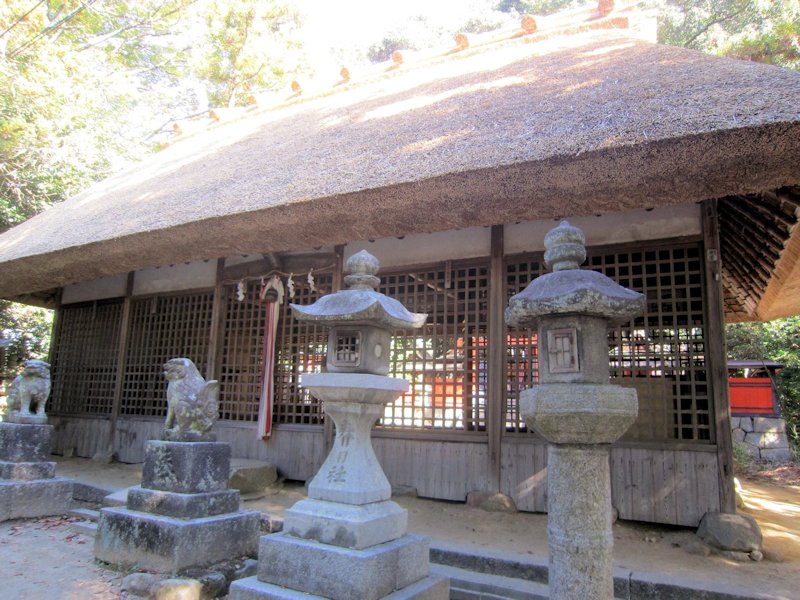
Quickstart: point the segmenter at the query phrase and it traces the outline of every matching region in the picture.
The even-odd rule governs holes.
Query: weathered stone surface
[[[745,514],[733,514],[714,512],[708,512],[703,516],[697,531],[698,537],[715,549],[748,553],[755,550],[761,551],[762,535],[755,519]]]
[[[623,322],[644,312],[645,304],[644,296],[637,292],[624,288],[601,273],[576,268],[548,273],[535,279],[521,292],[512,297],[505,312],[505,320],[510,326],[518,328],[536,328],[541,318],[567,314],[578,314],[606,319],[611,323]]]
[[[231,600],[325,600],[328,596],[314,595],[259,581],[255,576],[239,580],[231,584],[230,593],[228,597]],[[448,577],[431,575],[406,587],[384,596],[381,600],[448,600],[450,596],[450,586]]]
[[[189,494],[148,489],[137,486],[128,489],[127,508],[132,510],[167,516],[183,518],[195,518],[235,512],[239,510],[239,493],[234,490],[227,490],[212,492]]]
[[[515,504],[512,498],[502,493],[481,491],[476,490],[468,493],[466,500],[467,505],[476,507],[491,512],[497,512],[514,513],[518,512]]]
[[[734,430],[741,427],[740,426],[741,417],[733,417],[732,415],[731,420],[731,429]]]
[[[734,442],[744,442],[746,436],[746,432],[741,428],[732,429],[732,438]]]
[[[19,481],[24,481],[44,479],[49,479],[55,477],[55,471],[56,463],[52,462],[18,462],[0,461],[0,479],[11,479]]]
[[[775,463],[782,463],[791,462],[792,458],[790,448],[788,446],[784,448],[766,449],[760,449],[760,458],[763,460]]]
[[[194,579],[180,578],[171,578],[162,580],[155,586],[154,593],[154,600],[201,600],[202,589],[202,585],[200,581]]]
[[[312,499],[300,501],[285,511],[283,531],[297,537],[348,548],[362,549],[399,538],[405,534],[407,526],[407,511],[394,502],[386,501],[361,505],[349,505]]]
[[[422,327],[428,315],[409,312],[400,302],[375,290],[381,281],[375,276],[379,269],[379,264],[376,258],[363,250],[348,259],[345,269],[348,274],[345,278],[345,283],[349,288],[325,295],[311,305],[290,304],[295,319],[319,323],[327,327],[352,324],[367,324],[388,330]]]
[[[256,576],[258,569],[258,560],[252,559],[245,559],[243,563],[241,568],[235,571],[233,575],[233,579],[236,580]]]
[[[383,414],[383,406],[397,398],[408,389],[409,385],[406,380],[369,374],[345,373],[309,373],[302,376],[301,383],[310,393],[324,402],[326,412],[336,424],[336,435],[332,449],[319,471],[308,485],[308,494],[311,498],[347,504],[364,504],[389,500],[391,496],[391,487],[374,452],[370,437],[371,428]]]
[[[29,518],[53,515],[65,513],[68,509],[72,499],[72,481],[64,478],[47,479],[27,481],[0,481],[0,521],[18,518]]]
[[[750,433],[747,433],[744,442],[755,447],[764,449],[781,448],[788,448],[788,441],[786,435],[775,432],[754,432]]]
[[[205,381],[191,360],[187,358],[173,358],[163,365],[165,377],[168,381],[167,392],[167,413],[165,421],[165,433],[171,441],[215,441],[215,436],[209,432],[218,417],[218,404],[219,382],[215,380]]]
[[[53,427],[45,424],[25,424],[2,422],[0,426],[0,460],[12,462],[47,462],[50,455],[50,449]]]
[[[741,417],[740,420],[739,427],[746,432],[750,432],[754,431],[753,425],[753,421],[752,417]]]
[[[162,440],[166,441],[183,442],[216,442],[217,438],[216,433],[212,431],[201,433],[193,431],[188,431],[182,432],[171,430],[165,430],[162,435]]]
[[[785,422],[782,418],[760,417],[753,417],[753,431],[763,433],[774,433],[785,434],[786,432]]]
[[[607,447],[560,445],[550,444],[548,449],[548,541],[550,550],[549,581],[551,597],[560,599],[599,598],[613,598],[613,538],[611,526],[611,489]]]
[[[45,405],[50,393],[51,388],[50,365],[44,361],[34,359],[26,361],[24,369],[11,383],[7,400],[8,412],[5,418],[7,422],[27,424],[46,424],[47,418],[45,411]]]
[[[162,573],[173,573],[196,566],[205,566],[238,556],[254,556],[257,551],[259,512],[241,512],[194,519],[182,519],[133,511],[122,508],[105,508],[100,511],[97,535],[95,539],[94,554],[97,559],[122,567],[134,566]]]
[[[161,581],[161,576],[149,573],[132,573],[123,579],[121,585],[121,590],[137,596],[150,597],[154,594],[155,587]]]
[[[152,440],[147,443],[141,483],[143,488],[185,493],[199,493],[227,490],[231,448],[229,444],[209,442],[173,442]]]
[[[535,386],[520,393],[521,412],[529,426],[551,443],[567,444],[613,443],[633,424],[638,414],[638,403],[635,389],[614,385],[549,383]]]
[[[334,600],[375,600],[425,578],[428,574],[428,539],[417,535],[407,535],[399,539],[362,550],[348,549],[296,538],[285,533],[262,536],[259,548],[259,569],[257,578],[261,581],[330,598]],[[309,577],[309,569],[313,569],[313,577]]]
[[[250,459],[236,458],[230,459],[229,483],[229,487],[233,489],[239,490],[240,493],[245,494],[260,492],[277,481],[278,476],[277,469],[274,464],[264,461]]]

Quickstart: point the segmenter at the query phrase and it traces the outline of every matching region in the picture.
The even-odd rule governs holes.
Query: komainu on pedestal
[[[230,444],[217,442],[211,429],[217,417],[218,381],[205,382],[189,358],[175,358],[164,364],[164,374],[169,382],[167,391],[168,411],[162,440],[150,440],[147,445],[141,486],[130,488],[125,508],[106,508],[101,510],[94,550],[96,559],[122,567],[136,566],[161,573],[176,573],[191,568],[204,566],[239,556],[256,554],[259,531],[259,512],[239,510],[239,491],[228,489]]]
[[[53,427],[47,424],[45,409],[51,386],[49,364],[40,360],[28,360],[22,372],[13,381],[9,392],[8,410],[0,427],[0,521],[18,518],[29,518],[59,514],[68,510],[72,497],[72,483],[69,479],[55,477],[55,463],[49,460]]]

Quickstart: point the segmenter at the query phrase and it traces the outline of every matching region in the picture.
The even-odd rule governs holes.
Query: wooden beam
[[[63,310],[61,305],[61,301],[63,292],[63,288],[59,288],[56,293],[55,299],[54,316],[54,320],[51,332],[50,346],[49,346],[47,362],[53,367],[54,362],[54,353],[60,338],[61,332],[61,326],[63,318]],[[5,374],[5,364],[0,362],[0,379],[2,379]]]
[[[488,367],[487,414],[488,452],[489,461],[488,475],[489,491],[499,492],[501,488],[501,447],[504,424],[506,381],[506,329],[504,319],[506,300],[504,248],[504,226],[496,225],[491,227],[491,249],[489,279],[489,305],[488,342],[489,358]]]
[[[707,371],[713,399],[714,423],[714,433],[717,450],[717,461],[719,477],[719,497],[720,511],[726,513],[736,513],[736,506],[733,479],[733,457],[727,369],[727,353],[723,306],[718,213],[716,200],[709,200],[702,203],[702,221],[705,255],[704,259],[706,308]]]
[[[332,286],[331,293],[336,292],[342,289],[344,273],[344,258],[343,260],[345,245],[337,245],[334,250],[335,254],[334,270],[332,277]],[[323,420],[323,430],[325,450],[326,457],[332,448],[334,439],[334,431],[332,419],[326,416]]]
[[[111,451],[113,456],[116,452],[115,437],[122,398],[124,378],[126,367],[128,338],[130,330],[132,298],[135,273],[129,272],[127,278],[126,291],[123,304],[117,353],[117,365],[111,414],[110,418],[109,437],[107,446]]]
[[[225,292],[223,284],[224,264],[224,257],[217,260],[216,276],[212,309],[211,328],[209,338],[209,346],[206,373],[206,379],[214,379],[219,380],[224,335],[225,313]]]

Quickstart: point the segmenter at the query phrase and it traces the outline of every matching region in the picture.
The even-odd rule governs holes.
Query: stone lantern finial
[[[547,233],[544,239],[545,249],[544,260],[546,267],[555,272],[563,270],[578,269],[586,259],[585,236],[582,230],[569,224],[566,220],[562,220],[560,225]]]
[[[351,289],[369,289],[376,290],[381,280],[376,276],[380,266],[377,258],[365,250],[362,250],[349,258],[345,265],[345,271],[347,274],[344,278],[345,284]]]

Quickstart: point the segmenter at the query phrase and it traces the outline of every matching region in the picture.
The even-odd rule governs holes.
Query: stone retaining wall
[[[778,463],[791,461],[791,454],[784,420],[780,418],[768,417],[731,417],[733,442],[742,444],[754,459]]]

